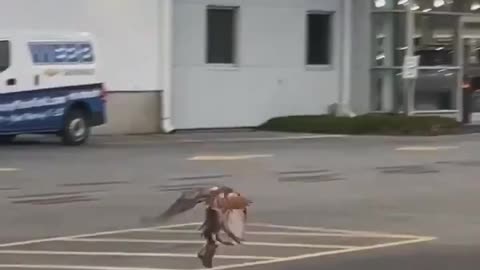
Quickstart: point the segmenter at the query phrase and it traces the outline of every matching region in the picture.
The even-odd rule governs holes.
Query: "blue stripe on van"
[[[92,116],[95,116],[93,125],[100,125],[105,123],[105,105],[101,98],[101,94],[102,84],[95,84],[61,87],[0,94],[0,134],[42,133],[47,132],[55,132],[61,130],[65,114],[72,105],[79,102],[89,109]]]

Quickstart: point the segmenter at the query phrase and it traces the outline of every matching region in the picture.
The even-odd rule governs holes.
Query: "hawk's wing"
[[[208,196],[208,189],[195,189],[191,190],[182,192],[181,196],[174,201],[164,212],[157,216],[152,218],[143,218],[143,223],[152,223],[160,221],[166,221],[175,216],[185,212],[192,209],[199,203],[204,201]]]
[[[205,200],[208,195],[209,195],[208,190],[202,189],[193,189],[195,190],[187,191],[183,192],[181,195],[174,203],[170,205],[168,209],[160,215],[162,218],[167,219],[192,209],[199,203]]]

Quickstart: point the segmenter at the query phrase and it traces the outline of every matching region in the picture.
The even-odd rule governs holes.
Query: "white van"
[[[97,68],[98,52],[95,39],[90,33],[76,32],[61,33],[57,31],[48,32],[18,31],[0,31],[0,142],[11,142],[18,134],[55,134],[61,137],[65,145],[79,145],[85,143],[89,137],[91,127],[101,125],[106,122],[105,108],[105,94],[104,83],[98,76]]]

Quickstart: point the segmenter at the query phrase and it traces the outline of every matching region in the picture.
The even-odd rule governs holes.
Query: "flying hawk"
[[[225,186],[216,186],[209,188],[199,188],[183,192],[179,198],[159,217],[167,220],[181,213],[185,212],[194,208],[197,204],[204,203],[206,207],[204,222],[200,227],[201,235],[207,242],[198,253],[198,258],[202,260],[204,267],[213,268],[213,258],[218,247],[217,242],[224,245],[229,245],[242,244],[247,214],[247,207],[253,202],[229,187]],[[219,236],[221,231],[224,231],[229,238],[235,242],[226,241]]]

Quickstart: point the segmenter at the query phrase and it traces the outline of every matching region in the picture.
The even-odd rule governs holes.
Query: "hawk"
[[[247,215],[247,208],[253,202],[229,187],[225,186],[215,186],[210,188],[199,188],[183,192],[179,198],[163,213],[159,217],[167,220],[179,214],[192,209],[198,204],[203,203],[206,207],[204,221],[200,227],[201,235],[206,241],[205,245],[201,248],[197,255],[204,267],[209,268],[213,267],[212,261],[218,247],[218,243],[229,246],[243,243],[244,231]],[[224,240],[219,235],[222,230],[234,242]]]

